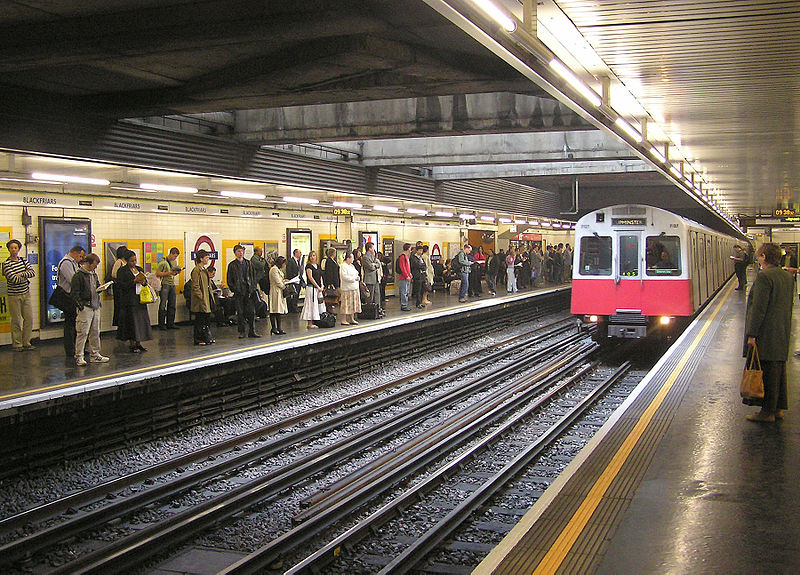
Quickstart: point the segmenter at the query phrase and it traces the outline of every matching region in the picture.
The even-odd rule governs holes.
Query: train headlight
[[[591,315],[586,317],[586,320],[591,323],[597,323],[599,318],[598,317],[597,315]]]
[[[671,323],[672,319],[672,318],[667,316],[663,316],[659,318],[659,321],[660,325],[667,325]]]

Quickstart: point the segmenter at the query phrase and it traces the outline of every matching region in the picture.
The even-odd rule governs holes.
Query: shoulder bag
[[[763,376],[757,346],[754,344],[752,352],[745,364],[740,389],[740,394],[742,398],[747,400],[758,399],[763,399],[764,395]]]

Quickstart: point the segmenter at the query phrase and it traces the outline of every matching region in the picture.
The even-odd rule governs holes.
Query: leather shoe
[[[243,339],[247,337],[244,333],[240,333],[238,336],[239,339]]]
[[[757,412],[747,416],[746,420],[757,422],[775,422],[775,415],[768,415],[761,412]]]
[[[179,327],[175,325],[170,325],[172,326],[167,326],[167,329],[170,330],[177,330],[181,329]]]
[[[261,336],[260,334],[256,332],[253,332],[247,335],[250,338],[260,338]]]
[[[780,420],[784,419],[785,414],[784,410],[778,410],[775,414],[775,418],[776,420]]]

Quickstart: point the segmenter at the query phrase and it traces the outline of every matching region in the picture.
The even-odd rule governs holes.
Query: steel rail
[[[478,454],[500,439],[510,430],[537,411],[565,388],[572,383],[572,379],[564,382],[498,428],[474,446],[471,450],[460,455],[440,468],[421,482],[386,504],[315,552],[285,571],[283,575],[297,575],[305,573],[317,573],[326,565],[336,560],[345,546],[351,546],[365,537],[379,526],[394,518],[398,517],[401,511],[417,503],[423,495],[430,492],[464,466]],[[606,389],[623,374],[621,368],[597,388]],[[563,427],[564,417],[545,433],[552,436],[555,427]],[[575,375],[575,380],[593,367],[594,365]],[[526,463],[518,462],[521,468],[528,464],[533,457],[528,457]],[[546,446],[541,445],[539,452]],[[501,486],[505,481],[498,481]],[[543,444],[541,439],[536,442]],[[559,436],[561,431],[554,435]]]
[[[60,541],[139,508],[181,493],[213,477],[221,476],[287,449],[291,445],[284,439],[274,439],[252,450],[187,474],[166,484],[155,487],[39,531],[27,535],[23,538],[0,546],[0,565],[7,564],[40,551]],[[411,387],[396,394],[353,409],[328,420],[293,433],[289,441],[296,443],[327,431],[397,403],[426,389],[432,388],[463,376],[462,370],[474,371],[488,364],[518,352],[514,349],[499,349],[524,338],[536,335],[530,343],[570,330],[570,326],[558,327],[559,322],[554,322],[545,326],[491,345],[489,349],[498,349],[496,353],[465,362],[464,358],[457,358],[388,383],[348,397],[347,404],[390,387],[399,385],[458,363],[463,364],[457,372],[444,374]],[[262,436],[267,428],[280,429],[291,425],[283,422],[259,428],[260,433],[252,432],[239,438],[238,442],[227,440],[223,443],[230,448]],[[215,450],[204,448],[197,451],[203,453],[203,458],[216,454]],[[309,418],[302,416],[296,416],[286,420],[292,424]],[[344,404],[344,399],[322,407],[340,406]],[[322,408],[311,410],[316,416]],[[176,459],[186,462],[188,456]]]
[[[58,569],[53,573],[85,573],[103,571],[116,571],[134,566],[138,562],[162,550],[166,540],[172,543],[184,540],[198,531],[275,495],[298,481],[308,478],[357,453],[368,445],[387,438],[438,409],[458,401],[483,386],[491,385],[491,382],[511,372],[504,369],[474,383],[452,390],[437,400],[387,421],[384,425],[367,429],[326,448],[324,452],[310,454],[285,467],[273,471],[175,515],[156,525],[141,530],[94,552],[81,557]],[[532,357],[539,355],[545,356],[554,352],[549,349],[528,354]]]
[[[245,573],[256,573],[265,569],[283,554],[315,536],[323,529],[350,515],[364,504],[425,467],[460,444],[481,432],[489,425],[493,424],[515,406],[530,399],[544,388],[551,385],[591,355],[597,348],[595,342],[582,347],[580,353],[569,360],[562,359],[555,362],[561,364],[561,369],[550,373],[543,379],[530,386],[538,377],[534,373],[523,378],[529,386],[526,392],[517,394],[509,404],[496,407],[478,419],[458,430],[451,436],[448,447],[440,443],[437,448],[425,450],[414,458],[389,469],[375,481],[335,503],[306,521],[274,539],[259,549],[219,572],[219,575],[237,575]]]

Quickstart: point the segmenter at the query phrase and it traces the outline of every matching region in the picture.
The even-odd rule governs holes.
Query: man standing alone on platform
[[[71,281],[73,276],[77,271],[85,256],[85,249],[79,245],[75,245],[70,250],[68,254],[59,262],[57,270],[57,283],[67,294],[71,294]],[[66,357],[73,359],[75,354],[77,306],[68,305],[66,310],[63,310],[64,316],[64,337],[63,344]]]
[[[471,244],[465,244],[463,249],[458,253],[457,258],[459,269],[459,274],[461,282],[459,297],[459,302],[466,302],[469,286],[469,278],[470,276],[472,263],[468,257],[472,250]]]
[[[734,265],[735,274],[738,281],[737,291],[741,291],[745,289],[746,283],[746,273],[747,267],[750,263],[749,256],[739,245],[735,245],[734,248],[735,254],[731,258],[735,262]]]
[[[161,284],[158,319],[158,329],[163,331],[169,329],[179,329],[175,324],[176,304],[175,277],[180,273],[181,269],[176,262],[180,252],[178,248],[172,247],[169,251],[168,255],[158,263],[156,274],[161,280]]]
[[[2,263],[2,272],[6,279],[7,283],[8,304],[11,323],[12,344],[15,351],[21,351],[34,349],[30,342],[32,333],[32,308],[30,298],[30,284],[29,279],[35,277],[35,272],[26,259],[22,259],[18,255],[22,245],[18,240],[12,238],[6,245],[9,251],[9,258]]]
[[[252,267],[249,261],[244,258],[244,247],[238,244],[233,247],[235,259],[228,264],[227,273],[227,281],[229,289],[234,293],[233,298],[237,314],[239,339],[249,337],[254,338],[261,337],[255,330],[255,310],[252,295],[255,290],[255,284]],[[246,333],[245,326],[249,329]]]

